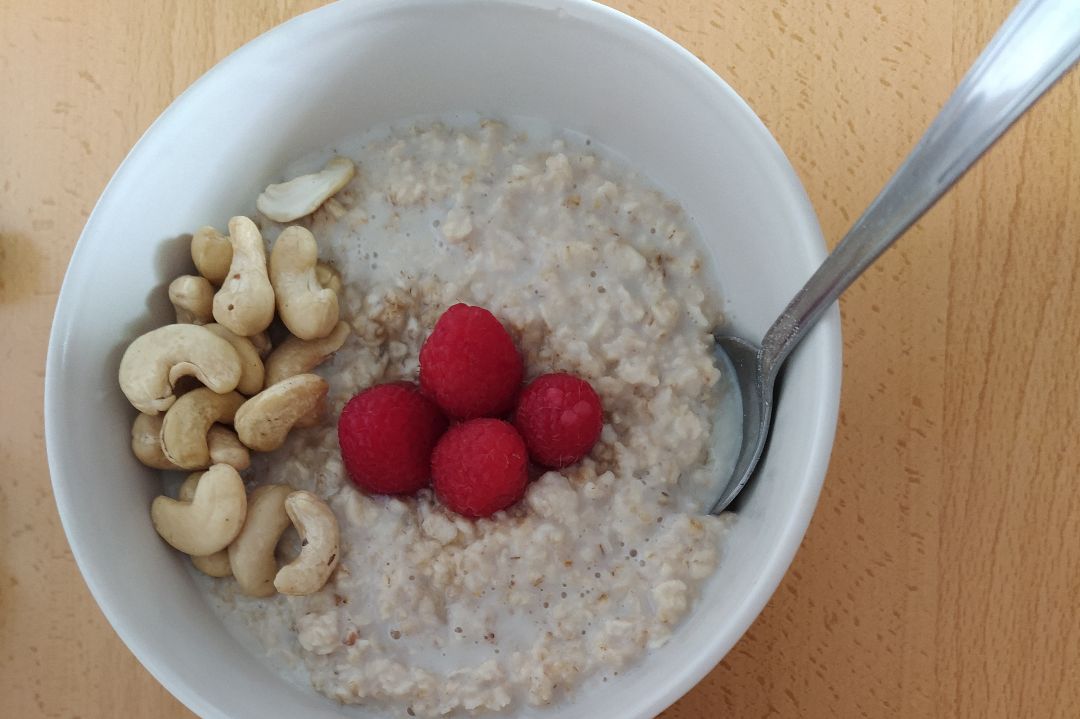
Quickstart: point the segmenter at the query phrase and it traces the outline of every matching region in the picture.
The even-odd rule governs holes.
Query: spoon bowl
[[[761,347],[739,337],[730,335],[715,335],[717,361],[732,379],[731,386],[738,391],[742,410],[742,439],[740,449],[730,479],[719,498],[710,511],[715,514],[726,508],[744,487],[749,480],[763,451],[771,422],[774,385],[772,378],[763,375],[760,366]]]

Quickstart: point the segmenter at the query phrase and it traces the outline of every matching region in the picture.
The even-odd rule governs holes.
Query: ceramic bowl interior
[[[173,103],[133,149],[104,192],[75,250],[57,307],[47,363],[45,430],[55,496],[71,546],[90,589],[114,628],[145,666],[177,697],[203,717],[307,716],[312,718],[377,716],[362,708],[340,706],[282,680],[224,630],[187,573],[185,560],[157,539],[146,511],[161,481],[132,458],[128,444],[133,412],[117,388],[117,367],[122,350],[135,335],[172,320],[165,289],[170,279],[191,269],[186,237],[195,227],[253,211],[254,198],[290,161],[375,126],[464,111],[497,117],[532,116],[585,134],[610,147],[681,203],[700,229],[733,324],[756,340],[825,254],[813,208],[785,156],[753,112],[724,82],[683,49],[646,26],[603,6],[572,0],[375,2],[340,2],[286,23],[231,54]],[[558,719],[585,717],[651,718],[701,679],[737,641],[773,593],[803,537],[825,473],[836,421],[840,371],[839,320],[834,310],[790,361],[769,456],[743,502],[720,569],[674,640],[613,681],[578,693],[573,702],[517,714]]]

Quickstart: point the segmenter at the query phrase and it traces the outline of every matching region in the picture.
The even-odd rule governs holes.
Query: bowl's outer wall
[[[464,112],[538,117],[584,133],[618,151],[683,205],[702,231],[731,316],[739,328],[757,337],[825,255],[813,210],[784,154],[747,106],[705,66],[664,37],[614,10],[574,0],[406,2],[344,2],[304,15],[264,35],[225,59],[178,99],[138,143],[105,190],[76,248],[57,306],[47,366],[45,431],[55,494],[70,544],[88,585],[117,632],[149,670],[182,701],[203,717],[376,716],[359,708],[344,708],[281,681],[225,632],[185,570],[185,560],[156,539],[146,511],[160,480],[132,458],[128,442],[133,412],[117,389],[116,371],[125,343],[142,331],[172,320],[164,289],[171,277],[191,269],[186,235],[203,223],[223,226],[230,215],[253,210],[254,196],[290,161],[366,129],[412,116]],[[679,636],[638,668],[579,695],[572,706],[523,711],[519,716],[644,718],[654,716],[704,676],[741,636],[776,588],[805,531],[828,463],[839,397],[840,349],[838,313],[834,310],[792,358],[770,453],[730,535],[722,567]]]

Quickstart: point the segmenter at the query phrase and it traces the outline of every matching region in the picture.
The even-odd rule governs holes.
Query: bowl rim
[[[786,194],[795,201],[790,211],[804,226],[810,260],[820,264],[827,252],[816,214],[792,164],[757,114],[716,72],[685,48],[652,27],[620,11],[589,0],[341,0],[294,17],[267,30],[222,58],[173,100],[138,139],[105,186],[74,247],[57,300],[49,338],[44,387],[45,444],[51,483],[61,522],[73,556],[89,591],[115,632],[150,674],[185,706],[202,717],[225,717],[219,708],[205,699],[199,690],[174,673],[112,607],[109,589],[95,577],[92,564],[65,518],[76,510],[64,479],[73,467],[62,451],[62,433],[57,419],[62,413],[62,399],[55,388],[73,316],[73,270],[87,250],[87,237],[98,234],[97,219],[106,198],[111,198],[114,186],[128,182],[134,158],[153,138],[159,128],[170,123],[179,108],[227,75],[228,68],[256,52],[278,35],[310,23],[331,23],[336,14],[350,12],[361,5],[368,14],[436,5],[506,5],[568,13],[639,43],[651,43],[656,52],[668,53],[749,117],[755,131],[762,135],[771,160],[784,176]],[[807,422],[812,431],[811,452],[793,511],[754,583],[748,589],[744,600],[710,648],[668,675],[665,688],[623,719],[649,719],[672,705],[715,667],[756,620],[783,579],[805,535],[827,472],[838,418],[842,362],[840,308],[833,306],[810,335],[817,336],[818,383],[823,399]]]

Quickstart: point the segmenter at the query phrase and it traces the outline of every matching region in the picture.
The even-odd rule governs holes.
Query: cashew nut
[[[323,587],[338,564],[339,556],[339,529],[337,520],[332,510],[322,499],[307,491],[294,491],[285,499],[285,510],[301,538],[301,551],[297,558],[280,569],[274,580],[274,587],[283,594],[298,596],[312,594]]]
[[[324,337],[332,331],[338,320],[339,310],[337,294],[332,290],[324,288],[317,279],[316,268],[318,247],[315,238],[306,228],[291,225],[283,231],[273,245],[269,263],[270,278],[276,298],[278,313],[282,321],[292,334],[302,339],[309,340]]]
[[[271,385],[289,377],[309,372],[324,362],[344,344],[351,331],[346,322],[339,322],[328,336],[320,339],[305,341],[292,336],[277,346],[266,360],[265,367],[267,384]]]
[[[239,393],[250,396],[258,393],[263,387],[265,373],[263,363],[258,350],[251,338],[238,336],[221,325],[215,324],[205,324],[205,328],[229,342],[237,352],[241,362],[241,376],[236,388]]]
[[[274,318],[274,293],[267,274],[265,245],[258,229],[250,219],[242,216],[232,217],[229,223],[230,237],[233,253],[228,275],[213,299],[213,316],[216,321],[237,335],[246,337],[265,330]]]
[[[271,451],[281,446],[290,430],[300,418],[320,407],[328,392],[328,384],[323,378],[313,374],[300,374],[286,379],[269,387],[245,402],[236,413],[234,425],[242,442],[251,449],[258,451]]]
[[[247,447],[242,444],[234,431],[220,424],[213,424],[207,433],[207,441],[209,452],[210,464],[227,464],[240,471],[248,468],[251,462],[250,453]]]
[[[261,359],[265,358],[273,348],[268,331],[263,331],[250,336],[248,338],[256,348]]]
[[[231,576],[232,572],[228,557],[226,550],[220,550],[208,556],[191,556],[192,564],[201,572],[215,578],[222,578]]]
[[[151,506],[151,519],[156,530],[165,541],[180,551],[193,556],[209,556],[228,546],[241,530],[246,510],[246,496],[243,482],[238,472],[229,465],[219,464],[212,466],[199,480],[192,500],[186,503],[163,496],[156,497]]]
[[[229,564],[241,591],[246,595],[258,597],[270,596],[275,592],[274,578],[278,570],[275,554],[275,549],[283,533],[290,526],[290,520],[285,508],[286,498],[294,491],[288,485],[272,484],[258,487],[249,495],[247,515],[241,532],[229,546],[227,551]]]
[[[177,500],[183,502],[193,502],[195,491],[198,482],[206,472],[198,471],[189,474],[181,484],[177,491]]]
[[[182,395],[165,414],[161,429],[161,443],[164,456],[180,468],[195,469],[207,466],[210,461],[208,433],[214,423],[220,421],[231,423],[237,411],[244,402],[244,397],[237,393],[217,394],[206,388],[199,388]]]
[[[131,343],[122,357],[119,369],[119,380],[121,388],[131,404],[142,412],[152,415],[168,409],[177,399],[172,389],[181,377],[191,375],[215,393],[226,393],[235,389],[241,376],[241,363],[236,351],[229,343],[201,326],[189,324],[176,324],[165,326],[144,334]]]
[[[160,436],[160,430],[163,419],[162,415],[151,415],[140,413],[133,423],[131,432],[132,438],[131,446],[136,458],[145,465],[157,469],[170,470],[178,468],[165,456],[161,447]]]
[[[150,415],[139,413],[132,426],[132,451],[143,464],[156,469],[171,470],[182,469],[165,457],[161,442],[161,428],[164,418],[164,414]],[[207,433],[207,442],[209,450],[209,463],[214,464],[221,463],[228,464],[238,470],[243,470],[250,466],[250,451],[240,442],[236,433],[222,425],[214,424]]]
[[[333,266],[320,260],[316,265],[315,271],[316,277],[320,285],[325,288],[331,290],[340,298],[343,287],[341,275]]]
[[[191,560],[196,569],[210,576],[220,578],[230,576],[231,572],[227,551],[223,549],[208,556],[192,556]],[[204,472],[195,472],[187,477],[178,490],[178,500],[182,502],[189,502],[193,500],[198,483]]]
[[[232,259],[232,245],[228,238],[211,226],[205,226],[198,229],[193,236],[191,246],[191,254],[195,265],[200,274],[213,284],[220,286],[228,275]]]
[[[191,275],[182,275],[170,283],[168,291],[169,298],[175,309],[177,323],[204,325],[212,321],[212,307],[214,290],[207,278]]]
[[[280,184],[271,184],[257,197],[256,206],[266,217],[278,222],[289,222],[312,213],[328,199],[341,190],[355,175],[355,166],[349,158],[333,157],[320,172],[300,176]]]

